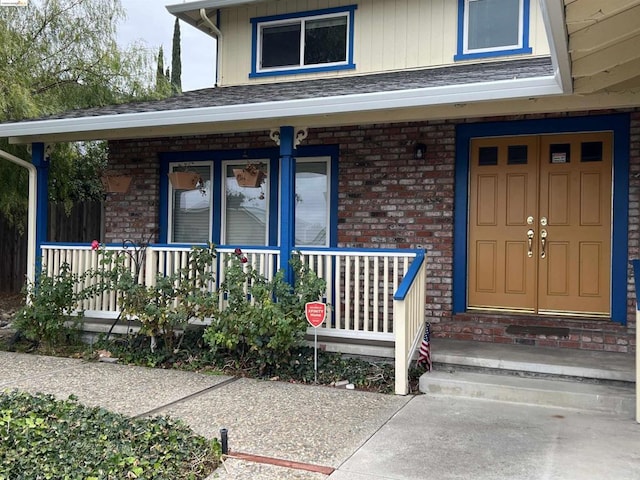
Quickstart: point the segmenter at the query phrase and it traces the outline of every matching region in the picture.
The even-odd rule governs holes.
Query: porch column
[[[41,143],[32,143],[32,164],[36,167],[37,173],[36,206],[36,229],[35,233],[36,255],[36,274],[39,273],[42,262],[42,251],[41,246],[43,242],[47,241],[48,223],[48,190],[49,162],[45,150],[45,144]]]
[[[280,232],[280,263],[279,268],[285,272],[285,279],[289,284],[293,284],[294,279],[293,272],[289,263],[292,251],[295,246],[295,168],[294,147],[294,128],[291,126],[280,126],[280,166],[281,172],[280,195],[280,219],[281,223]]]

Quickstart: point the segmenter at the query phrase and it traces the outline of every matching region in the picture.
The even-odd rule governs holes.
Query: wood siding
[[[220,84],[225,85],[277,82],[332,76],[344,76],[441,66],[453,64],[453,58],[457,48],[457,19],[458,3],[454,0],[363,0],[359,2],[344,0],[287,0],[278,2],[267,2],[222,10],[220,27],[222,32],[220,67]],[[354,40],[354,59],[357,69],[339,71],[266,77],[250,80],[248,76],[251,69],[251,18],[353,5],[359,5],[355,13]],[[543,23],[537,1],[531,1],[530,42],[534,55],[549,55],[549,50]]]

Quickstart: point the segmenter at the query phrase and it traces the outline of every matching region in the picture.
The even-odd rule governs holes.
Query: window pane
[[[329,63],[346,61],[347,37],[347,16],[341,16],[315,20],[310,20],[305,23],[305,40],[304,61],[305,65]]]
[[[301,26],[299,22],[295,24],[281,25],[262,28],[262,50],[261,67],[264,68],[284,66],[294,66],[300,64],[300,36]]]
[[[297,246],[328,246],[327,238],[328,200],[329,196],[328,181],[328,165],[327,161],[315,162],[303,162],[299,161],[296,165],[296,177],[295,238]]]
[[[266,245],[267,241],[268,184],[266,180],[258,187],[240,187],[234,175],[233,169],[242,169],[246,164],[226,165],[225,182],[225,194],[226,202],[224,219],[225,227],[223,243],[229,245]],[[267,167],[264,163],[260,168],[267,174]]]
[[[519,45],[520,0],[468,0],[468,43],[467,48],[471,50],[502,47]]]
[[[172,217],[171,242],[180,243],[204,243],[210,241],[211,203],[211,165],[185,167],[187,171],[198,173],[202,178],[204,183],[202,189],[186,190],[172,189]],[[181,167],[173,167],[177,169],[186,170]]]

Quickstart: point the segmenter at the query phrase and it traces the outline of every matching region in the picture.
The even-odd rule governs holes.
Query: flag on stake
[[[430,323],[426,321],[425,328],[425,332],[419,349],[419,353],[417,361],[417,366],[422,366],[428,371],[432,371],[432,362],[430,350]]]

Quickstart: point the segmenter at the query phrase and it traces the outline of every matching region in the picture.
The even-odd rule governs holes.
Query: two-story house
[[[629,259],[638,255],[640,143],[640,51],[634,47],[640,37],[640,1],[542,0],[202,0],[167,6],[168,11],[199,30],[217,51],[217,87],[190,92],[160,101],[69,112],[49,118],[0,125],[0,135],[16,143],[31,143],[40,183],[36,202],[46,202],[46,143],[90,139],[109,140],[110,171],[132,177],[128,190],[105,197],[105,241],[113,244],[152,237],[156,266],[170,270],[189,245],[212,241],[226,251],[240,245],[266,273],[286,265],[291,252],[299,250],[307,262],[329,281],[327,300],[333,311],[319,332],[323,342],[337,349],[397,354],[405,360],[420,337],[425,318],[431,322],[434,337],[623,352],[634,351],[634,304]],[[42,234],[47,209],[37,208],[36,246],[51,269],[64,258],[79,259],[90,247],[48,244]],[[187,170],[201,180],[196,190],[178,188],[168,174]],[[107,300],[90,308],[96,318],[114,316],[117,306]],[[241,180],[242,169],[258,169],[263,178],[251,186]]]

